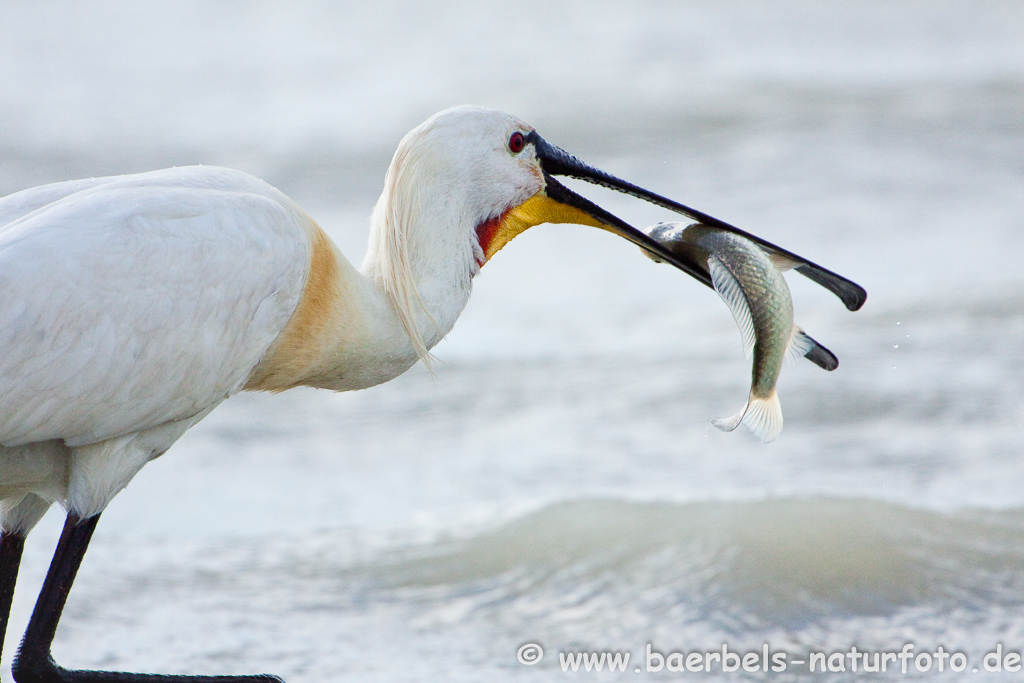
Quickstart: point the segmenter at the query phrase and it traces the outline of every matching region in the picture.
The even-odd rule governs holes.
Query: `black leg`
[[[2,651],[6,632],[8,624],[13,594],[24,547],[25,536],[20,533],[3,531],[0,535],[0,654]]]
[[[281,679],[272,675],[223,676],[198,676],[141,674],[120,672],[69,670],[57,665],[49,652],[69,592],[100,515],[81,520],[69,513],[59,542],[12,670],[15,680],[19,683],[282,683]]]

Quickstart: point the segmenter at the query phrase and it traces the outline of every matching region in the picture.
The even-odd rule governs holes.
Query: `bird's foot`
[[[11,669],[16,683],[285,683],[280,677],[268,674],[250,675],[231,675],[209,676],[146,674],[108,671],[70,670],[57,665],[51,656],[40,657],[24,656],[28,653],[20,653]]]

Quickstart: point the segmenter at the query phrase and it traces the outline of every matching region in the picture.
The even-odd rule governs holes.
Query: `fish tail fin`
[[[786,355],[786,360],[791,362],[800,357],[804,357],[827,371],[834,371],[838,366],[838,359],[832,352],[808,335],[798,326],[794,324]]]
[[[723,431],[734,431],[741,423],[763,442],[768,443],[775,440],[782,430],[783,422],[781,406],[777,393],[774,389],[768,397],[758,397],[751,393],[746,404],[739,412],[729,418],[715,418],[710,421],[717,428]]]
[[[736,429],[739,425],[747,412],[749,401],[747,402],[739,412],[732,416],[727,418],[712,418],[711,421],[714,426],[720,430],[726,432],[730,432]]]
[[[741,422],[745,426],[764,443],[772,442],[777,438],[783,428],[783,419],[780,401],[774,388],[769,396],[762,398],[751,395]]]

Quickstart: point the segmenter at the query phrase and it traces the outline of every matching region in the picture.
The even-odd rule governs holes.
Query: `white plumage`
[[[74,447],[192,417],[218,399],[238,390],[275,337],[281,332],[300,297],[309,254],[301,212],[266,186],[242,174],[220,169],[186,168],[107,180],[10,221],[0,233],[0,346],[5,352],[0,362],[0,443],[6,446],[57,438]]]
[[[440,113],[409,133],[398,147],[372,220],[368,254],[360,272],[351,265],[303,210],[275,188],[242,172],[212,167],[184,167],[134,175],[74,181],[34,188],[0,199],[0,519],[4,529],[27,533],[51,503],[60,502],[81,519],[100,513],[146,462],[167,450],[184,432],[226,398],[246,387],[278,391],[302,384],[341,390],[372,386],[401,374],[449,331],[467,301],[472,279],[484,260],[476,226],[529,199],[544,187],[534,154],[512,155],[506,146],[510,132],[532,130],[526,123],[501,112],[465,107]]]
[[[68,497],[70,506],[83,515],[98,513],[148,459],[163,452],[201,416],[241,388],[274,339],[282,332],[301,295],[309,260],[306,219],[300,209],[271,187],[237,171],[198,167],[48,186],[9,196],[0,203],[5,222],[0,233],[0,443],[22,454],[43,448],[49,453],[61,451],[53,444],[33,448],[32,443],[59,440],[66,446],[68,491],[51,481],[38,482],[37,468],[12,467],[6,450],[0,454],[0,494],[9,506],[18,493],[37,493],[52,501]],[[108,474],[98,471],[115,462]]]

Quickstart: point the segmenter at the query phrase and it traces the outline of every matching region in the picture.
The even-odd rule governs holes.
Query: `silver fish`
[[[833,370],[839,365],[836,357],[794,324],[792,301],[788,287],[781,272],[800,264],[778,253],[768,253],[753,241],[735,233],[701,224],[660,223],[649,230],[650,236],[671,250],[697,257],[696,261],[707,263],[708,273],[716,291],[729,307],[741,331],[745,355],[753,358],[751,387],[747,402],[733,417],[713,419],[712,424],[724,431],[732,431],[741,423],[765,443],[773,441],[781,432],[783,421],[776,385],[784,359],[803,356],[827,370]]]

